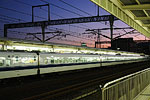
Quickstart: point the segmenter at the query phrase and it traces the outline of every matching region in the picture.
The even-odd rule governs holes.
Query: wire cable
[[[25,15],[32,16],[31,14],[23,12],[17,10],[4,7],[0,6],[1,9],[3,9],[15,12]],[[38,16],[33,16],[35,17],[43,19],[47,19],[39,16]]]
[[[49,4],[60,9],[64,10],[73,14],[75,14],[79,16],[84,16],[82,15],[77,13],[67,9],[63,8],[52,3],[48,2],[44,0],[39,0],[41,1]]]
[[[0,20],[1,23],[11,23],[8,21]]]
[[[2,14],[0,14],[0,16],[1,16],[12,19],[19,21],[26,21],[19,18],[10,17]]]
[[[33,6],[32,5],[21,1],[15,0],[14,1],[19,3],[22,4],[29,6]],[[84,29],[88,29],[89,28],[84,28],[88,26],[80,24],[82,26],[86,26],[84,27],[82,27],[74,25],[69,25],[71,26]],[[64,18],[66,18],[55,13],[51,12],[53,14],[59,17]],[[48,10],[41,8],[40,9],[46,12],[48,12]]]
[[[69,31],[63,29],[51,27],[52,28],[57,30],[64,31],[67,33],[71,32],[72,33],[76,33],[77,35],[77,32]],[[96,41],[94,40],[85,38],[73,35],[74,34],[70,34],[70,36],[76,37],[82,39],[90,40],[91,41]]]
[[[14,22],[18,22],[18,21],[11,19],[0,17],[1,20],[4,20]]]
[[[76,7],[62,0],[58,0],[61,2],[65,4],[70,6],[71,7],[76,9],[88,15],[92,16],[92,15]]]

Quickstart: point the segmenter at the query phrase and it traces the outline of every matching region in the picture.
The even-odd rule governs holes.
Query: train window
[[[11,64],[11,60],[6,60],[6,66],[10,66]]]
[[[48,64],[48,60],[46,58],[44,61],[45,64]],[[35,60],[34,59],[34,61],[35,61]]]
[[[73,63],[73,59],[71,57],[70,59],[70,63]]]
[[[55,59],[55,63],[57,64],[58,63],[58,59]]]
[[[36,61],[36,56],[34,56],[34,61]]]
[[[18,58],[20,57],[16,56],[16,61],[20,61],[19,60]]]
[[[64,56],[62,63],[65,63],[66,62],[66,58]]]
[[[4,64],[4,60],[0,60],[0,66],[3,66]]]
[[[51,64],[54,64],[54,59],[52,59],[51,62]]]
[[[60,65],[62,63],[62,59],[60,59],[59,61]]]
[[[78,59],[75,60],[77,64],[78,60]]]

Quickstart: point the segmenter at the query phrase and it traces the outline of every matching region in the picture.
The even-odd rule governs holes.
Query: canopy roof
[[[150,30],[150,0],[120,0],[120,1],[122,4],[123,5],[122,8],[126,10],[130,10],[132,13],[133,15],[134,13],[134,19],[136,20],[140,20],[142,22],[143,26],[144,27],[148,27]]]
[[[138,31],[144,35],[148,37],[150,37],[150,0],[90,0],[99,6],[103,8],[107,11],[121,20],[130,26]]]

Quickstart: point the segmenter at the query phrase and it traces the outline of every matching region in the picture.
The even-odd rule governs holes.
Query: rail
[[[102,100],[133,100],[144,88],[150,84],[150,68],[147,68],[147,69],[131,74],[121,78],[115,80],[107,83],[102,87],[101,86],[102,94]]]

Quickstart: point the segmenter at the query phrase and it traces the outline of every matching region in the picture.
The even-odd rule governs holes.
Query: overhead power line
[[[14,22],[18,22],[18,21],[11,19],[0,17],[1,20],[4,20]]]
[[[1,16],[12,19],[19,21],[26,21],[19,18],[16,18],[8,16],[1,14],[0,15]]]
[[[44,0],[39,0],[46,3],[49,3],[51,5],[61,9],[71,13],[74,14],[78,15],[79,16],[84,16],[82,15],[77,13],[67,9],[63,8],[52,3],[48,2]]]
[[[22,4],[29,6],[34,6],[32,5],[21,1],[15,0],[14,1],[19,3]],[[88,27],[88,26],[80,24],[82,26],[86,26],[84,27],[77,26],[75,25],[69,25],[71,26],[84,29],[88,29],[86,28],[85,27]],[[53,14],[59,17],[64,18],[66,18],[55,13],[51,12]],[[48,10],[41,8],[40,9],[46,12],[48,12]]]
[[[68,3],[62,0],[58,0],[61,2],[67,5],[80,11],[88,15],[93,16],[87,12],[84,11]]]
[[[31,6],[32,8],[33,5],[20,1],[16,0],[14,0],[15,2],[29,6]],[[64,18],[66,17],[63,17],[55,13],[51,12],[53,14],[59,17]],[[46,12],[48,12],[48,10],[41,8],[40,9]]]
[[[32,6],[32,5],[21,1],[21,0],[20,1],[16,0],[12,0],[14,1],[28,6]]]
[[[4,7],[0,6],[1,9],[3,9],[15,12],[25,15],[32,16],[31,14],[23,12],[17,10]],[[38,16],[33,16],[35,17],[43,19],[47,19],[39,16]]]
[[[8,21],[0,20],[1,23],[11,23]]]
[[[60,39],[58,38],[57,40],[65,41],[69,43],[67,44],[71,43],[69,42],[81,44],[81,42],[72,40],[64,39]],[[91,43],[85,43],[88,45],[94,45],[94,42],[93,44]]]
[[[63,29],[51,27],[52,28],[54,29],[63,31],[67,33],[71,32],[72,33],[76,33],[77,35],[77,32],[70,31]],[[69,35],[77,38],[84,39],[92,41],[96,41],[91,39],[87,38],[89,39],[85,38],[81,37],[82,36],[78,36],[71,34]]]

